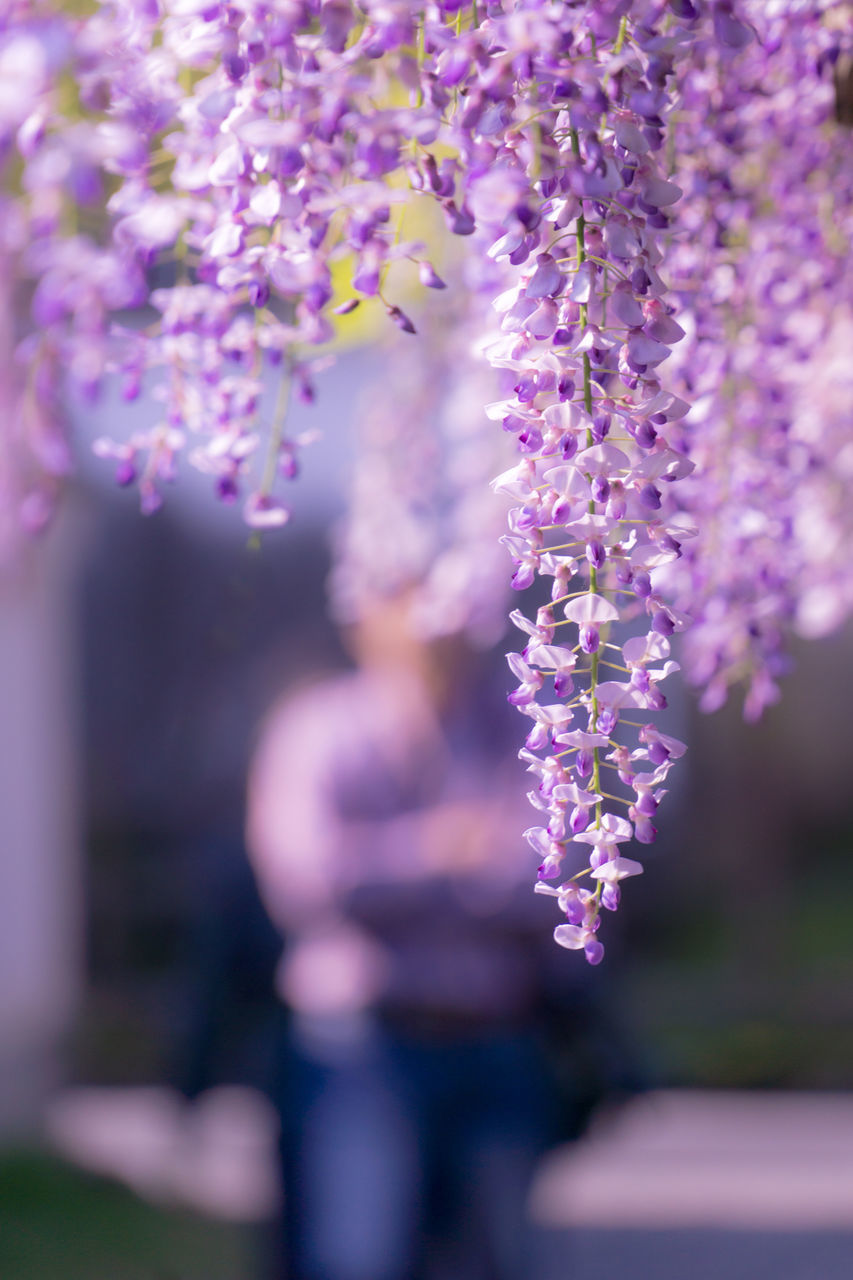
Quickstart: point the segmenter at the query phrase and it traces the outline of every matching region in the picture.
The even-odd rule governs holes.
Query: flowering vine
[[[621,881],[642,869],[623,847],[652,840],[670,769],[685,747],[659,728],[673,635],[697,619],[682,655],[709,708],[745,678],[750,713],[774,698],[786,626],[816,633],[838,622],[849,606],[845,479],[852,473],[837,396],[846,392],[851,199],[850,0],[427,0],[102,0],[79,17],[54,0],[11,0],[0,20],[0,394],[9,422],[0,444],[5,529],[44,525],[71,459],[60,406],[68,393],[91,399],[110,376],[128,401],[144,393],[158,409],[146,430],[96,442],[122,486],[137,486],[144,512],[156,510],[187,457],[255,528],[283,525],[304,438],[287,427],[290,398],[310,399],[339,327],[360,307],[413,344],[362,438],[356,500],[337,575],[343,609],[357,608],[358,591],[399,575],[420,577],[421,614],[434,630],[488,621],[498,596],[477,481],[491,452],[479,424],[498,422],[516,457],[494,484],[512,503],[506,536],[515,588],[543,591],[533,617],[512,613],[525,645],[508,660],[519,685],[510,697],[531,725],[524,751],[540,821],[525,834],[540,860],[538,885],[565,913],[556,941],[599,962],[601,912],[618,906]],[[446,280],[404,216],[414,203],[430,206],[457,247]],[[389,550],[370,526],[378,492],[394,495],[397,538]],[[448,308],[431,321],[423,302],[447,292]],[[263,400],[270,369],[279,385],[273,410]]]

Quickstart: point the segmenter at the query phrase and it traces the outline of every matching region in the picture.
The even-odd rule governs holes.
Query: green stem
[[[597,722],[599,710],[596,694],[599,669],[599,656],[597,652],[591,655],[590,676],[591,710],[593,732]],[[585,351],[582,358],[583,366],[583,397],[585,410],[590,419],[592,414],[592,372],[589,354]],[[585,219],[582,212],[577,219],[576,228],[577,246],[576,261],[578,270],[586,260],[585,237]],[[600,765],[599,748],[593,748],[593,783],[596,791],[600,790]],[[589,594],[596,593],[598,589],[598,570],[591,564],[589,572]],[[580,325],[585,328],[588,322],[588,308],[586,304],[580,304]],[[597,801],[596,806],[596,827],[600,828],[602,820],[602,801]],[[590,424],[586,431],[586,447],[592,447],[594,440]],[[576,131],[572,131],[572,144],[575,154],[579,156],[579,144]],[[595,515],[595,502],[591,498],[588,505],[589,514]]]
[[[291,370],[288,362],[283,372],[278,391],[265,465],[260,487],[260,493],[265,496],[270,496],[274,485],[289,404],[291,384]]]

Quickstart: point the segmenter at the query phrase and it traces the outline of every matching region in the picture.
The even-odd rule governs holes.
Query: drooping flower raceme
[[[0,16],[0,266],[3,316],[0,320],[0,376],[3,407],[3,437],[0,446],[0,482],[3,498],[2,557],[14,548],[16,528],[36,532],[49,522],[60,484],[72,464],[61,408],[70,382],[84,396],[93,394],[104,368],[107,323],[111,311],[144,301],[143,275],[133,263],[120,263],[112,247],[102,244],[104,172],[111,167],[119,145],[116,137],[81,119],[82,102],[86,99],[101,53],[98,21],[86,27],[86,39],[76,39],[71,24],[50,4],[12,2]],[[28,310],[32,323],[23,323]]]
[[[390,175],[402,176],[410,147],[435,141],[440,107],[400,105],[400,88],[417,82],[415,12],[409,4],[329,4],[314,0],[280,6],[245,0],[231,6],[178,1],[103,4],[87,19],[64,14],[58,4],[33,0],[23,27],[0,29],[0,59],[33,67],[2,120],[15,208],[27,228],[24,276],[36,281],[31,313],[37,330],[27,360],[54,358],[80,392],[93,395],[105,370],[118,375],[127,399],[147,388],[163,402],[160,420],[133,438],[98,442],[98,452],[115,459],[119,484],[139,483],[144,510],[155,510],[186,446],[224,501],[243,499],[248,522],[269,527],[287,519],[280,483],[294,474],[299,442],[286,435],[286,404],[289,392],[311,399],[314,352],[332,339],[333,271],[349,284],[346,307],[377,297],[393,323],[411,330],[410,320],[386,290],[390,264],[413,258],[429,288],[429,262],[397,233],[406,190],[390,186]],[[271,364],[281,369],[282,392],[272,424],[258,422],[263,369]]]
[[[706,27],[695,42],[690,69],[681,68],[673,149],[677,179],[687,192],[666,256],[688,334],[666,371],[693,406],[685,421],[684,444],[697,468],[680,495],[702,532],[670,572],[669,587],[696,619],[682,653],[689,678],[702,688],[705,709],[720,705],[733,682],[746,685],[746,715],[755,718],[778,694],[778,677],[786,669],[785,638],[792,628],[816,635],[838,624],[847,613],[848,591],[826,568],[853,548],[838,514],[838,472],[844,465],[844,442],[831,426],[850,414],[850,398],[839,394],[837,355],[851,296],[850,242],[853,235],[853,131],[842,123],[832,74],[853,48],[853,5],[827,0],[762,4],[749,1],[740,8],[751,29]],[[822,427],[815,430],[814,413],[820,402]]]
[[[527,643],[509,662],[520,684],[511,699],[533,723],[523,755],[538,784],[530,797],[544,817],[526,836],[540,858],[540,889],[555,896],[568,919],[554,934],[562,945],[583,950],[593,964],[604,954],[597,934],[601,908],[616,909],[622,879],[642,869],[622,848],[633,837],[649,842],[669,769],[683,746],[659,731],[653,718],[667,705],[658,684],[673,670],[669,637],[687,621],[656,589],[656,570],[678,556],[690,529],[673,521],[669,490],[693,465],[667,442],[668,427],[688,406],[661,385],[656,371],[682,333],[665,298],[659,240],[681,191],[663,175],[654,157],[663,143],[669,73],[684,31],[654,26],[633,26],[626,6],[545,6],[530,3],[494,17],[479,28],[480,52],[459,106],[458,143],[465,175],[465,203],[491,255],[506,268],[506,286],[496,302],[500,329],[485,346],[490,363],[510,377],[511,395],[489,407],[490,415],[515,437],[522,459],[496,483],[516,501],[506,542],[515,563],[514,586],[525,589],[540,576],[552,581],[550,597],[532,620],[515,613]],[[500,129],[491,88],[500,83]]]

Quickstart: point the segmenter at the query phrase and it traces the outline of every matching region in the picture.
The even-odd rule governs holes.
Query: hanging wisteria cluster
[[[849,74],[853,10],[849,5],[750,5],[761,38],[740,49],[709,42],[682,73],[673,143],[677,180],[685,191],[678,229],[667,255],[671,283],[689,336],[675,351],[674,385],[692,402],[683,446],[697,465],[684,500],[703,532],[671,575],[669,586],[696,618],[684,650],[684,662],[709,711],[722,703],[732,682],[746,685],[746,714],[754,718],[778,695],[777,678],[786,668],[785,635],[792,625],[804,635],[819,635],[837,626],[849,610],[850,593],[840,561],[850,551],[836,494],[853,402],[840,386],[838,360],[849,322],[853,282],[850,248],[853,231],[853,130],[838,126],[849,103],[839,77]]]
[[[340,608],[353,612],[362,594],[417,581],[430,631],[482,622],[501,594],[479,479],[496,440],[514,444],[513,462],[493,484],[511,505],[506,544],[517,589],[541,594],[530,611],[512,613],[524,647],[509,660],[519,687],[509,696],[530,723],[524,750],[540,822],[526,833],[540,863],[538,889],[555,897],[564,917],[556,941],[598,963],[600,913],[618,906],[621,880],[642,870],[624,846],[652,841],[669,771],[685,747],[660,728],[673,636],[693,622],[680,655],[709,708],[745,681],[749,714],[774,698],[789,627],[814,635],[839,624],[853,601],[850,567],[850,285],[853,10],[848,0],[241,0],[100,0],[76,14],[57,0],[11,0],[0,19],[0,395],[4,410],[0,471],[3,541],[46,524],[71,457],[60,408],[68,396],[94,398],[106,378],[157,406],[145,431],[97,441],[96,449],[153,512],[186,457],[255,528],[282,525],[304,438],[287,429],[290,397],[311,401],[340,324],[357,309],[379,315],[412,344],[365,429],[355,505],[338,572]],[[441,230],[415,238],[406,214],[418,204]],[[280,388],[270,415],[261,396],[271,368]],[[447,292],[451,302],[431,320],[427,304]]]

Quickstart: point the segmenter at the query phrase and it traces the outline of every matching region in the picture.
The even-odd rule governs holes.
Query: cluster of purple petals
[[[505,270],[493,332],[484,343],[486,357],[508,383],[508,394],[486,410],[516,442],[520,458],[494,485],[514,501],[504,542],[513,559],[515,588],[550,584],[534,617],[513,613],[526,645],[508,658],[519,685],[509,698],[532,723],[522,755],[537,784],[529,797],[542,816],[526,837],[540,859],[538,889],[555,897],[567,920],[555,930],[555,940],[597,964],[604,952],[598,933],[602,910],[618,906],[621,880],[643,869],[622,850],[632,838],[649,843],[672,763],[684,748],[655,724],[666,703],[660,682],[677,667],[670,659],[670,637],[688,621],[657,588],[658,571],[677,557],[692,528],[675,517],[671,488],[692,470],[692,463],[669,439],[688,405],[662,385],[658,369],[682,335],[659,272],[662,239],[681,191],[660,165],[675,65],[690,30],[654,4],[544,4],[495,5],[468,38],[469,61],[458,73],[458,102],[450,126],[461,164],[464,197],[458,210],[473,221],[475,239]]]
[[[31,1],[0,28],[0,148],[9,202],[27,248],[18,272],[34,335],[20,358],[63,373],[66,387],[94,396],[106,372],[118,377],[127,400],[155,387],[162,413],[147,431],[98,443],[98,452],[115,460],[117,483],[139,485],[144,510],[156,509],[185,449],[225,502],[241,501],[249,523],[272,526],[288,518],[281,485],[297,471],[299,442],[287,435],[286,404],[290,392],[310,401],[315,354],[334,337],[332,312],[375,298],[393,324],[411,334],[412,321],[386,289],[390,264],[412,258],[420,267],[420,288],[434,289],[441,284],[421,250],[398,236],[407,165],[435,143],[450,92],[423,97],[416,19],[444,30],[448,17],[434,4],[421,14],[406,0],[297,0],[276,4],[247,0],[226,4],[196,0],[105,0],[85,19],[64,12],[59,3]],[[270,422],[259,414],[264,371],[272,366],[281,370],[279,409]],[[439,188],[454,188],[454,167],[433,161]],[[351,284],[344,301],[332,295],[334,264]]]
[[[853,437],[850,426],[853,401],[853,308],[843,305],[829,318],[827,330],[822,326],[822,341],[800,369],[794,404],[792,435],[810,461],[798,475],[791,509],[792,535],[798,553],[794,584],[795,607],[793,626],[799,635],[810,638],[826,635],[841,625],[853,612],[853,580],[849,571],[853,552]],[[821,465],[814,465],[813,458],[820,457]]]
[[[62,479],[70,468],[70,453],[60,408],[70,382],[86,397],[94,394],[105,369],[109,320],[114,311],[139,304],[146,297],[141,272],[106,243],[103,209],[107,180],[122,144],[115,134],[86,117],[86,101],[94,94],[105,37],[103,26],[96,18],[80,30],[52,4],[33,2],[6,5],[0,20],[0,378],[4,425],[0,448],[0,505],[3,513],[0,552],[5,557],[16,547],[19,533],[40,531],[51,517]]]
[[[849,422],[850,386],[839,352],[849,328],[853,226],[853,131],[840,119],[833,71],[853,50],[853,7],[835,0],[792,0],[773,5],[743,0],[744,33],[720,41],[711,27],[695,43],[690,72],[682,75],[673,141],[677,180],[686,193],[666,257],[688,335],[666,370],[693,407],[685,420],[684,445],[697,467],[679,495],[702,532],[670,575],[674,599],[688,604],[696,621],[681,653],[688,678],[701,688],[704,709],[715,709],[735,682],[746,688],[745,713],[753,719],[778,695],[778,677],[787,669],[786,640],[792,628],[806,635],[822,634],[840,623],[851,607],[846,567],[853,547],[841,492],[848,469],[843,421]]]

